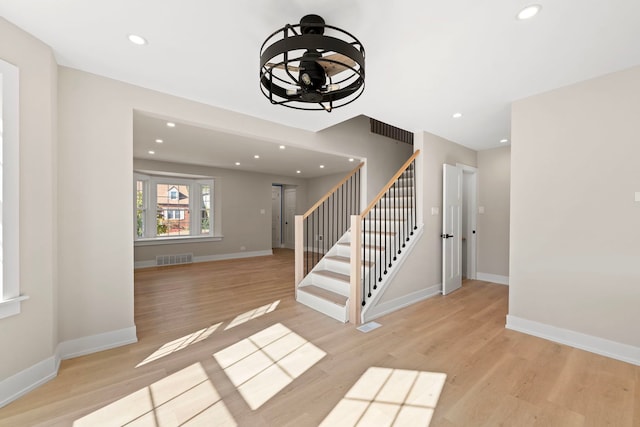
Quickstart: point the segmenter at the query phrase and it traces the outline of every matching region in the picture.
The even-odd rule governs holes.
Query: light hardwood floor
[[[62,362],[58,377],[0,410],[0,426],[79,426],[120,425],[175,425],[188,420],[193,425],[283,426],[318,426],[339,403],[372,366],[405,374],[419,372],[442,373],[447,375],[430,426],[640,426],[640,367],[504,329],[508,300],[508,287],[479,281],[466,281],[462,289],[446,297],[435,297],[376,320],[383,326],[365,334],[348,324],[341,324],[295,302],[293,292],[293,252],[279,249],[274,256],[141,270],[135,273],[135,317],[139,343]],[[394,402],[378,403],[371,417],[380,422]],[[282,345],[270,352],[260,342],[276,337]],[[373,406],[369,401],[351,401],[350,414],[357,405]],[[274,376],[260,377],[257,373],[274,372]]]

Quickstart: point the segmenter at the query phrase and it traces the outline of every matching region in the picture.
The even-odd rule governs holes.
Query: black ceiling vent
[[[408,144],[413,145],[414,141],[414,133],[398,128],[377,120],[370,118],[370,122],[371,132],[377,134],[399,141],[404,142]]]

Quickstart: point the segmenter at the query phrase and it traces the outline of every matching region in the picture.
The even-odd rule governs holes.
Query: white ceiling
[[[510,104],[514,100],[640,64],[640,0],[398,0],[328,0],[312,2],[305,0],[239,0],[220,2],[201,0],[178,1],[160,0],[59,1],[43,0],[0,0],[0,15],[51,46],[60,64],[298,128],[317,131],[362,114],[411,131],[425,130],[477,150],[495,147],[510,134]],[[321,111],[298,111],[271,105],[258,89],[259,48],[266,37],[286,23],[295,24],[308,13],[320,14],[327,23],[344,29],[358,37],[366,49],[366,87],[362,97],[350,105],[328,113]],[[526,22],[514,19],[521,7],[534,2],[543,5],[540,15]],[[132,32],[143,36],[150,42],[146,47],[133,46],[126,38]],[[453,112],[463,112],[463,118],[452,119]]]
[[[195,126],[174,120],[175,127],[167,127],[167,119],[134,110],[133,123],[134,140],[133,155],[137,158],[202,165],[282,176],[302,178],[311,178],[350,171],[358,165],[360,159],[341,156],[309,150],[265,140],[259,140],[243,136]],[[163,143],[155,142],[159,138]]]

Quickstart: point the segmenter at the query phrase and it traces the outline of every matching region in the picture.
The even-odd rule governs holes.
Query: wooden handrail
[[[361,163],[355,168],[337,184],[330,190],[315,204],[303,215],[303,218],[307,218],[312,213],[326,200],[342,185],[358,171],[365,163]]]
[[[396,181],[420,153],[420,150],[416,150],[412,156],[411,156],[388,182],[378,194],[364,211],[360,215],[363,220],[371,210],[386,193],[392,186]]]

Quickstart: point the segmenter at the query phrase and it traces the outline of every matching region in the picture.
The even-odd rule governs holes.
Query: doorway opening
[[[476,279],[477,269],[477,173],[477,169],[466,165],[458,165],[462,170],[462,218],[461,241],[461,257],[462,279]]]
[[[294,226],[294,219],[296,211],[296,186],[279,184],[272,184],[272,248],[283,248],[294,249],[295,245]]]

